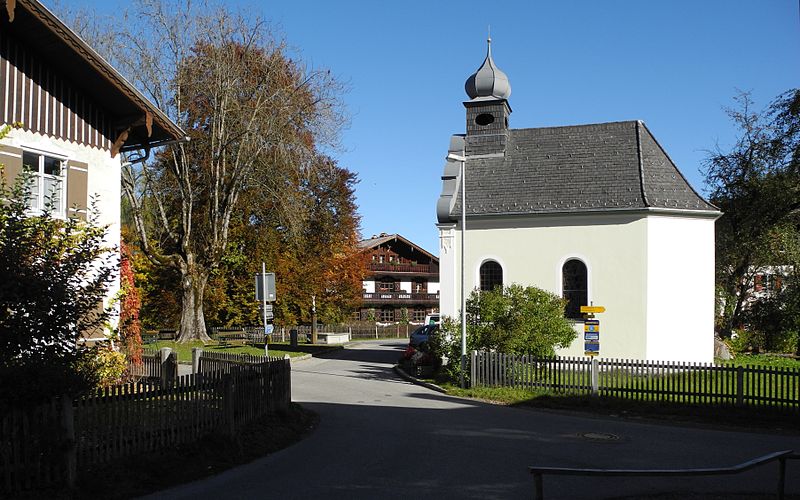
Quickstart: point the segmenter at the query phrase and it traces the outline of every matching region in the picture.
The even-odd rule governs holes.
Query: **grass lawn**
[[[562,395],[541,391],[511,388],[493,388],[481,387],[462,389],[455,383],[440,379],[428,381],[435,383],[452,395],[480,400],[509,406],[566,410],[637,419],[645,418],[680,423],[688,422],[712,425],[760,429],[787,432],[794,434],[800,433],[797,414],[785,413],[762,408],[739,408],[726,406],[698,405],[662,402],[641,401],[610,397],[602,397]]]
[[[159,349],[163,347],[168,347],[177,352],[179,362],[191,362],[192,348],[201,348],[205,351],[211,352],[237,354],[245,354],[259,356],[263,356],[264,352],[263,345],[259,346],[220,346],[215,342],[208,343],[204,345],[201,341],[196,341],[182,344],[174,341],[159,341],[143,346],[149,349]],[[291,357],[298,357],[307,354],[316,354],[339,349],[342,347],[336,346],[301,344],[297,348],[293,348],[287,343],[269,343],[269,356],[274,357],[283,357],[288,354]]]
[[[768,355],[738,354],[734,359],[727,361],[722,361],[718,364],[740,366],[744,366],[748,365],[781,368],[795,368],[800,369],[800,360],[788,357],[772,355]]]

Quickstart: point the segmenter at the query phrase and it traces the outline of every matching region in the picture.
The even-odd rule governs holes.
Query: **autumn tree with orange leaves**
[[[343,120],[338,110],[340,89],[327,71],[309,70],[290,57],[284,44],[272,36],[261,21],[207,5],[164,0],[140,0],[134,22],[115,26],[119,32],[113,63],[122,69],[154,102],[185,130],[191,140],[132,156],[123,172],[123,187],[140,250],[158,270],[176,272],[181,306],[178,341],[185,342],[196,339],[208,341],[204,305],[207,285],[228,254],[232,233],[237,222],[245,230],[259,220],[276,220],[291,233],[301,232],[310,211],[303,193],[295,188],[314,175],[319,162],[319,147],[335,140]]]

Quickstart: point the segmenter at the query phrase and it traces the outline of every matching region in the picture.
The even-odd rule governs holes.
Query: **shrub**
[[[99,376],[94,367],[95,349],[80,340],[83,333],[102,329],[110,312],[102,308],[102,301],[115,274],[114,251],[104,246],[105,228],[99,227],[93,217],[87,223],[74,219],[63,220],[52,217],[52,203],[48,203],[42,215],[30,216],[24,203],[28,198],[26,175],[18,176],[13,186],[9,187],[0,167],[0,381],[0,403],[19,402],[36,402],[56,395],[81,393],[97,385]],[[90,212],[95,213],[93,202]]]
[[[525,354],[540,357],[549,357],[555,355],[555,349],[567,347],[577,335],[570,322],[564,316],[565,301],[550,292],[531,286],[512,285],[491,291],[473,291],[467,301],[467,351],[478,350],[491,350],[511,354]],[[456,362],[447,363],[446,372],[453,377],[460,376],[461,332],[461,324],[451,318],[445,318],[439,333],[430,340],[432,352]]]

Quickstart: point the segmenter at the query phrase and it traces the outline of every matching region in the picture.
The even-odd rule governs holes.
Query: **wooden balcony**
[[[363,300],[365,304],[438,304],[439,300],[439,293],[411,293],[403,291],[393,291],[388,292],[363,293]]]
[[[428,274],[437,272],[431,270],[431,266],[428,264],[405,264],[383,263],[369,263],[368,268],[369,270],[374,272],[397,273],[405,273]]]

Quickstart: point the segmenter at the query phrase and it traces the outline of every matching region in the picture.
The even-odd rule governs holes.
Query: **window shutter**
[[[0,145],[0,164],[4,165],[5,178],[10,187],[13,183],[15,178],[22,170],[22,149],[4,145]]]
[[[87,216],[88,200],[88,163],[72,160],[67,161],[67,195],[66,200],[67,216],[72,218],[76,217],[86,221]]]

